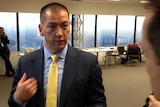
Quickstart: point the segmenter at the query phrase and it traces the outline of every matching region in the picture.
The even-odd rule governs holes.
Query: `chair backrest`
[[[121,46],[117,47],[117,49],[119,54],[124,54],[122,53],[126,50],[124,50],[124,46]]]
[[[128,47],[137,46],[138,48],[138,44],[128,44]]]
[[[137,46],[130,46],[132,47],[128,47],[128,55],[140,55],[140,48]]]

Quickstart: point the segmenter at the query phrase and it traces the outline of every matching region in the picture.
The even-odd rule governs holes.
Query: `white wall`
[[[10,56],[10,60],[14,69],[18,68],[17,67],[18,61],[20,57],[19,52],[11,52]],[[4,75],[6,71],[5,67],[5,63],[1,56],[0,57],[0,75]]]

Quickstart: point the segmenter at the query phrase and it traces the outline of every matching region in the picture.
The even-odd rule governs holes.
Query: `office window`
[[[142,27],[145,17],[143,16],[137,16],[136,29],[136,43],[138,44],[140,42],[142,35]]]
[[[118,28],[117,35],[117,43],[118,47],[120,45],[127,45],[134,42],[134,35],[135,21],[135,16],[120,16],[122,15],[118,16],[118,26],[117,30]]]
[[[116,25],[116,16],[114,15],[97,15],[97,42],[96,46],[98,47],[103,46],[114,46],[115,44],[115,33],[116,29],[115,31]]]
[[[70,33],[67,43],[68,41],[68,44],[72,45],[71,42],[72,34],[71,36],[72,32],[72,14],[69,15],[70,21]]]
[[[31,47],[35,49],[39,49],[43,44],[43,38],[44,37],[40,36],[38,28],[38,24],[40,23],[39,13],[19,13],[19,27],[20,43],[20,50],[22,50],[22,51],[26,48],[27,48]]]
[[[17,27],[16,17],[16,13],[12,12],[0,12],[0,17],[1,15],[0,20],[0,26],[4,27],[5,32],[8,37],[9,41],[10,39],[10,44],[8,46],[11,52],[12,51],[17,51],[17,29],[16,25]]]
[[[83,40],[83,42],[82,47],[85,48],[94,47],[95,33],[95,15],[84,15],[84,24],[83,22],[84,27]]]

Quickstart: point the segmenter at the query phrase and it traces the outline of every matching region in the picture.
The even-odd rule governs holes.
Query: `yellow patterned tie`
[[[50,67],[48,75],[48,83],[47,88],[46,103],[46,107],[57,107],[57,102],[58,88],[58,67],[56,63],[56,62],[58,58],[58,56],[54,55],[50,57],[53,59],[52,60],[52,64],[51,62]]]

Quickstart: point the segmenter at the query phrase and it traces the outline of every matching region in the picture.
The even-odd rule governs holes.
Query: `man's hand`
[[[150,102],[149,103],[149,107],[160,107],[160,101],[156,100],[156,98],[152,95],[149,96]]]
[[[37,80],[34,78],[30,78],[26,80],[27,76],[25,72],[22,77],[18,83],[17,86],[15,93],[16,98],[17,98],[19,101],[24,102],[28,100],[34,96],[37,90]]]

